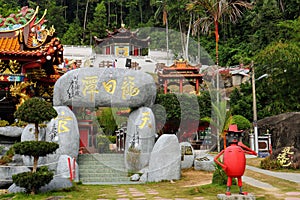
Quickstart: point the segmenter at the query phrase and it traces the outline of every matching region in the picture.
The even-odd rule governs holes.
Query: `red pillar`
[[[179,82],[179,92],[182,93],[183,93],[183,79],[180,79]]]
[[[199,79],[196,79],[196,84],[195,86],[196,94],[200,93],[199,92]]]
[[[167,94],[167,80],[164,80],[164,94]]]

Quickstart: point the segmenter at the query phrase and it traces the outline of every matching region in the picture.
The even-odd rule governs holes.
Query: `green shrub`
[[[101,153],[109,152],[110,151],[109,148],[109,144],[111,143],[107,136],[103,135],[98,135],[97,137],[97,141],[98,147]]]
[[[277,159],[273,159],[269,156],[267,157],[261,161],[260,166],[263,169],[269,170],[274,169],[281,169],[282,167],[280,163]]]
[[[48,154],[55,152],[58,147],[59,149],[59,144],[53,142],[39,141],[25,141],[23,142],[15,143],[13,146],[17,154],[32,156],[45,156]]]
[[[0,155],[5,147],[1,145],[0,146]]]
[[[45,166],[38,168],[36,172],[25,172],[13,175],[12,178],[13,181],[17,186],[25,188],[27,193],[31,192],[36,193],[40,187],[41,187],[47,184],[53,179],[54,173],[50,171],[47,170],[49,169]]]
[[[50,182],[53,177],[53,173],[48,171],[48,168],[42,168],[38,169],[37,164],[40,156],[45,156],[55,151],[60,145],[56,143],[43,141],[39,141],[39,124],[49,121],[53,118],[57,117],[58,113],[52,106],[51,104],[40,98],[33,97],[27,100],[22,104],[14,114],[17,119],[22,120],[29,123],[34,123],[35,128],[34,133],[35,137],[35,141],[26,141],[17,143],[13,145],[16,153],[23,155],[34,156],[32,172],[17,174],[13,180],[16,185],[26,188],[27,192],[31,191],[31,194],[35,194],[40,187]]]
[[[227,181],[228,177],[227,175],[221,166],[215,163],[214,166],[215,164],[215,170],[213,174],[212,180],[212,184],[223,185],[227,185]],[[232,179],[232,185],[235,185],[236,183],[236,179]]]
[[[5,120],[0,120],[0,127],[4,127],[9,125],[9,122]]]
[[[12,161],[13,156],[15,155],[14,149],[12,146],[5,154],[5,155],[0,158],[0,165],[3,165],[8,163]]]
[[[15,121],[12,125],[11,123],[11,126],[23,127],[27,126],[28,123],[21,120],[19,120]]]
[[[108,136],[107,137],[111,143],[116,143],[116,136],[110,136],[112,135]]]
[[[239,115],[233,115],[232,118],[232,124],[236,124],[238,125],[238,129],[241,130],[245,130],[250,128],[251,127],[251,123],[248,119],[243,116]]]

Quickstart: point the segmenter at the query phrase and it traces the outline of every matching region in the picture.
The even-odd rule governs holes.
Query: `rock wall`
[[[288,113],[284,113],[279,115],[268,117],[258,121],[258,126],[260,135],[267,132],[267,128],[268,129],[270,134],[271,134],[272,145],[273,149],[278,149],[282,147],[290,146],[294,146],[295,148],[300,149],[300,112],[292,112]]]

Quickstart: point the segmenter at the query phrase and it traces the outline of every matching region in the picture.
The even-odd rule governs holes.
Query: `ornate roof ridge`
[[[23,6],[21,10],[17,15],[15,14],[11,14],[7,17],[5,18],[0,18],[0,34],[2,33],[15,32],[27,26],[35,20],[39,9],[39,7],[38,5],[32,16],[25,24],[21,25],[20,23],[14,25],[20,25],[15,28],[6,30],[7,29],[2,30],[1,28],[6,24],[8,26],[13,26],[12,24],[8,23],[7,24],[8,20],[13,22],[14,20],[16,23],[16,18],[15,20],[14,16],[17,16],[21,14],[25,16],[31,13],[29,13],[25,15],[23,13],[25,9],[32,10],[34,9],[28,9],[28,8],[26,5],[24,8]],[[23,17],[19,17],[19,20],[26,20],[26,18],[22,16]]]

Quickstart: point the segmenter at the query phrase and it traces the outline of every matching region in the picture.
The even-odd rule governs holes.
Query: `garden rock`
[[[76,182],[80,181],[79,180],[79,174],[78,165],[75,159],[70,157],[70,156],[65,155],[61,155],[58,161],[57,169],[56,172],[56,176],[61,178],[70,179],[70,168],[71,167],[71,168],[73,172],[73,180]],[[70,166],[69,165],[69,158],[70,160]],[[74,165],[75,163],[75,167]]]
[[[269,117],[259,120],[258,119],[259,134],[262,135],[267,132],[268,129],[271,135],[272,145],[273,149],[277,149],[288,146],[292,146],[296,148],[300,149],[300,112],[288,112],[290,113],[285,113]]]
[[[28,124],[24,129],[21,136],[21,142],[28,141],[34,141],[35,139],[35,134],[34,136],[35,131],[35,127],[34,124]],[[33,164],[33,157],[23,155],[23,162],[25,166],[32,166]],[[45,141],[46,129],[44,128],[39,128],[39,135],[38,137],[39,141]],[[40,157],[38,161],[38,165],[41,165],[46,163],[46,161],[45,157]]]
[[[183,169],[187,169],[192,167],[194,163],[195,156],[195,152],[192,146],[189,142],[182,142],[180,143],[181,153],[181,168]]]
[[[0,188],[2,188],[6,186],[7,185],[11,185],[12,183],[12,175],[24,172],[32,171],[27,167],[25,166],[3,166],[1,167],[0,168]]]
[[[54,190],[58,190],[64,188],[69,188],[73,186],[73,183],[69,180],[71,179],[59,177],[54,177],[47,185],[43,186],[39,189],[39,191],[45,193],[43,192],[48,192]]]
[[[140,177],[140,175],[138,174],[133,174],[130,178],[131,181],[139,181]]]
[[[0,135],[11,137],[20,137],[22,133],[24,128],[20,127],[12,126],[6,126],[4,127],[0,127]]]
[[[68,105],[78,107],[133,107],[150,106],[154,103],[156,95],[156,86],[152,76],[141,71],[117,68],[105,68],[91,67],[89,68],[80,68],[67,72],[56,81],[54,88],[53,101],[53,105],[56,106]]]
[[[137,171],[143,168],[149,164],[150,154],[153,148],[155,141],[155,121],[153,113],[151,109],[147,107],[141,107],[131,113],[128,120],[127,128],[127,132],[125,144],[125,156],[127,163],[129,169],[134,166],[129,167],[132,163],[130,158],[134,158],[133,157],[135,153],[136,152],[128,151],[129,147],[132,147],[139,151],[139,155],[136,155],[138,161],[137,166],[134,167]]]
[[[176,180],[180,179],[181,173],[181,154],[180,145],[177,138],[175,134],[162,134],[157,141],[154,146],[150,156],[149,165],[148,177],[147,182],[158,182],[164,180]]]
[[[197,156],[194,161],[194,169],[197,170],[210,171],[214,171],[215,169],[214,157],[213,157],[209,155],[205,155],[203,156]]]
[[[47,125],[47,132],[46,141],[51,142],[56,142],[59,144],[59,148],[56,151],[55,155],[57,156],[57,161],[60,155],[67,155],[73,158],[77,158],[78,154],[79,146],[79,131],[76,117],[69,107],[65,106],[54,106],[54,109],[57,111],[58,115],[56,118],[51,120]]]

